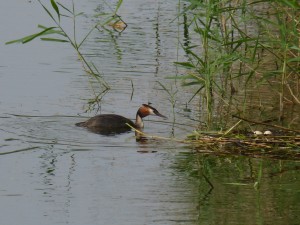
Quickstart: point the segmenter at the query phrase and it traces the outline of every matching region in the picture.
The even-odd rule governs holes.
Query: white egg
[[[268,130],[264,132],[264,135],[272,135],[272,132]]]
[[[253,131],[254,135],[258,136],[264,134],[260,131],[254,131],[254,133]]]

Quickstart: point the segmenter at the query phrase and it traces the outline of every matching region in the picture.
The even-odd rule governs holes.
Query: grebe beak
[[[153,110],[154,114],[157,116],[167,119],[167,117],[159,113],[157,110]]]

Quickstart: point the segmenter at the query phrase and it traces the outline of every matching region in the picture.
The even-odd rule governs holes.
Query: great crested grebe
[[[131,130],[131,129],[127,124],[135,128],[140,129],[144,127],[144,124],[142,118],[143,118],[149,115],[155,115],[160,117],[167,118],[167,117],[161,114],[154,108],[146,104],[142,104],[142,105],[138,110],[136,114],[136,119],[135,123],[133,122],[129,119],[119,115],[113,114],[103,114],[95,116],[91,118],[84,122],[76,123],[76,125],[82,127],[86,127],[92,131],[100,133],[108,134],[111,133],[118,133],[125,132]]]

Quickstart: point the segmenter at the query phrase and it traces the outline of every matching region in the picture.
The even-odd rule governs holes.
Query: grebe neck
[[[135,124],[137,128],[143,128],[144,126],[144,124],[141,116],[139,112],[137,112],[136,116],[136,120]]]

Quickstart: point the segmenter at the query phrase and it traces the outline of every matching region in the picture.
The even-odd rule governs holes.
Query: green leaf
[[[207,38],[215,41],[221,43],[221,42],[217,37],[210,35],[212,34],[212,31],[203,29],[201,28],[195,28],[194,31],[199,34],[203,36],[203,37],[207,37]],[[210,32],[211,34],[209,34]]]
[[[289,62],[300,62],[300,57],[294,57],[296,58],[292,58],[287,61]]]
[[[84,12],[79,12],[81,13],[77,13],[75,16],[77,17],[78,16],[84,15]]]
[[[205,64],[204,61],[195,53],[189,49],[187,49],[186,52],[187,54],[193,56],[204,68]]]
[[[59,22],[60,20],[60,14],[59,9],[55,1],[53,0],[51,0],[51,4],[53,8],[56,12],[58,16]]]
[[[113,17],[109,17],[109,19],[105,21],[105,22],[100,24],[100,26],[104,27],[104,26],[108,24],[112,21],[116,19]]]
[[[72,11],[68,9],[68,8],[61,4],[62,3],[57,2],[58,6],[59,4],[60,6],[71,14],[72,14]]]
[[[26,36],[20,39],[10,41],[5,43],[6,44],[21,43],[25,44],[26,43],[33,40],[34,39],[40,36],[48,34],[46,33],[51,30],[57,28],[55,27],[50,27],[46,29],[45,29],[42,31],[38,33],[33,34],[28,36]]]
[[[53,34],[57,34],[62,36],[67,37],[67,36],[64,32],[59,29],[58,30],[54,29],[50,30],[49,30],[43,35]],[[44,29],[44,30],[48,28],[44,26],[39,24],[38,27],[38,28],[43,29]]]
[[[186,68],[195,68],[195,67],[192,63],[186,62],[174,62],[175,64],[180,65]]]
[[[28,42],[38,37],[46,34],[47,32],[48,31],[49,31],[56,28],[57,27],[50,27],[38,33],[31,35],[31,37],[25,38],[22,43],[23,43],[23,44]]]
[[[165,78],[168,79],[175,79],[182,80],[191,79],[202,80],[202,78],[198,76],[189,74],[185,75],[179,76],[169,76]]]
[[[116,7],[114,14],[116,14],[120,7],[123,1],[124,0],[119,0]]]
[[[279,2],[287,6],[292,8],[299,9],[300,7],[300,6],[297,0],[280,0]]]
[[[298,51],[300,51],[300,47],[296,46],[293,46],[290,48]]]
[[[48,9],[44,6],[40,0],[38,0],[40,4],[41,4],[44,9],[52,19],[56,22],[56,21],[53,16]]]
[[[169,90],[164,86],[166,85],[164,85],[159,81],[156,82],[164,89],[164,90],[170,94]]]
[[[188,82],[181,85],[183,86],[189,86],[202,84],[205,82],[196,81],[192,81],[194,82]]]
[[[41,40],[46,41],[60,42],[69,42],[69,41],[64,39],[50,38],[41,38]]]

